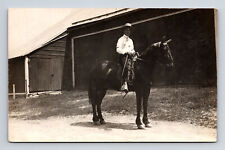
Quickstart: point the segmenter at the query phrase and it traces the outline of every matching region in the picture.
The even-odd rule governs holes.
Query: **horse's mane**
[[[155,48],[159,47],[159,44],[162,42],[156,42],[158,43],[154,43],[148,46],[147,45],[147,49],[146,47],[144,51],[140,53],[140,57],[144,57],[150,54],[154,49]]]
[[[140,55],[141,56],[145,56],[153,51],[153,49],[158,48],[160,48],[160,45],[163,43],[167,43],[171,42],[171,39],[168,40],[164,42],[160,41],[152,44],[147,47]]]
[[[152,45],[149,45],[141,54],[140,52],[140,56],[145,56],[150,50],[151,48],[152,50]]]

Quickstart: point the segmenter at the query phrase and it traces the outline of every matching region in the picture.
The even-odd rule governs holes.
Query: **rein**
[[[140,54],[136,59],[143,62],[147,62],[146,63],[150,61],[140,58],[140,57],[146,55],[151,49],[152,51],[152,46],[150,46],[146,48],[145,51]]]
[[[145,60],[139,57],[143,56],[149,52],[150,49],[151,51],[151,46],[150,46],[148,47],[139,55],[137,55],[138,57],[136,59],[143,62],[150,62],[147,60]]]
[[[144,62],[150,62],[141,58],[137,57],[136,59]]]

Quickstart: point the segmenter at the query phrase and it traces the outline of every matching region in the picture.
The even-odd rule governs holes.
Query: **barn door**
[[[51,88],[51,90],[61,90],[62,77],[63,63],[61,58],[53,58],[51,59],[50,68],[50,78],[51,84],[50,82]]]
[[[62,74],[63,67],[63,63],[61,58],[31,58],[29,64],[29,74],[30,86],[30,90],[31,92],[44,91],[61,90]]]
[[[30,91],[33,92],[41,91],[50,90],[49,70],[50,66],[51,59],[47,58],[31,58],[29,64],[29,73],[30,87]]]

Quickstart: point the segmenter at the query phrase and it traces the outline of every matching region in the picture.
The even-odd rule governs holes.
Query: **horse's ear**
[[[155,47],[160,47],[160,43],[162,42],[156,42],[158,43],[154,43],[150,46]]]
[[[172,41],[172,39],[168,39],[168,40],[163,43],[166,43],[167,44]]]

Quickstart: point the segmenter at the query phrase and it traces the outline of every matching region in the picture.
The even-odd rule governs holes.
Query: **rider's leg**
[[[121,63],[122,61],[122,71],[123,69],[122,73],[123,72],[122,76],[123,80],[122,78],[123,82],[122,80],[121,92],[122,91],[128,92],[128,87],[127,83],[128,79],[128,73],[127,66],[126,68],[128,58],[127,55],[124,55],[122,58]]]

